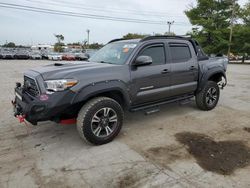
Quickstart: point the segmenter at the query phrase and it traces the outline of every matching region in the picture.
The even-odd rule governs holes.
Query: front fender
[[[120,80],[110,80],[112,81],[107,81],[95,83],[85,86],[85,87],[78,91],[72,100],[72,104],[78,103],[84,101],[85,101],[91,97],[95,96],[102,93],[115,91],[119,91],[123,96],[124,101],[125,99],[125,104],[128,105],[130,104],[130,99],[129,92],[128,88],[125,83]]]

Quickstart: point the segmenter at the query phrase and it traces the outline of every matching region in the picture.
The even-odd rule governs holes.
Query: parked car
[[[124,116],[124,110],[128,110],[132,112],[143,110],[148,111],[157,110],[160,105],[181,101],[185,101],[195,97],[197,106],[201,110],[208,111],[214,109],[219,101],[220,93],[220,88],[226,87],[226,74],[228,59],[223,57],[208,58],[203,52],[201,48],[195,40],[178,36],[153,36],[142,39],[137,39],[129,40],[117,39],[112,41],[97,52],[85,63],[58,63],[43,67],[38,68],[34,68],[24,73],[24,84],[18,83],[15,89],[16,96],[14,102],[14,115],[25,119],[35,125],[39,122],[49,120],[57,122],[65,122],[65,120],[76,119],[77,129],[81,138],[85,139],[91,143],[98,145],[107,143],[113,140],[119,133],[122,127]]]
[[[88,56],[91,57],[99,50],[95,49],[86,49],[85,51],[85,55],[86,54],[90,55]]]
[[[88,54],[84,53],[76,53],[74,54],[75,56],[76,61],[77,60],[84,61],[88,59],[89,59],[90,56]]]
[[[58,53],[50,53],[49,55],[48,53],[48,58],[49,60],[53,60],[57,61],[62,60],[62,55]]]
[[[38,60],[42,59],[42,55],[38,52],[33,52],[30,54],[30,58],[33,59]]]
[[[18,51],[14,56],[15,59],[29,59],[30,57],[27,51]]]
[[[62,60],[71,61],[77,60],[76,59],[75,55],[68,53],[66,55],[65,53],[62,57]]]
[[[5,59],[14,59],[14,53],[12,52],[3,52],[2,54],[2,58]]]
[[[48,59],[49,52],[45,50],[43,50],[39,53],[41,53],[42,59]]]

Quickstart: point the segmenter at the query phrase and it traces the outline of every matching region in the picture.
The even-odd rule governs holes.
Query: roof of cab
[[[140,39],[142,38],[134,39],[123,39],[123,38],[111,40],[109,43],[118,42],[142,42],[150,40],[163,39],[178,39],[185,40],[189,40],[192,38],[189,36],[175,36],[165,35],[161,35],[159,36],[148,36],[144,38]]]

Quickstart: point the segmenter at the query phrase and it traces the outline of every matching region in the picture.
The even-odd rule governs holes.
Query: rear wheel
[[[220,91],[219,87],[217,83],[213,81],[208,81],[204,87],[196,96],[196,103],[199,109],[207,111],[211,110],[215,108],[218,102],[220,95]]]
[[[77,122],[77,129],[81,137],[91,143],[97,145],[105,144],[113,140],[119,133],[121,129],[123,121],[123,112],[122,108],[119,103],[114,100],[110,98],[104,97],[98,97],[91,100],[84,105],[80,111],[78,115]]]

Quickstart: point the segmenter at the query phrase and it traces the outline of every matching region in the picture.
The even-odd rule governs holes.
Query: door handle
[[[169,73],[169,70],[167,69],[163,69],[165,70],[161,70],[163,71],[160,73],[165,74]]]
[[[189,70],[195,70],[198,69],[194,66],[190,66]]]

